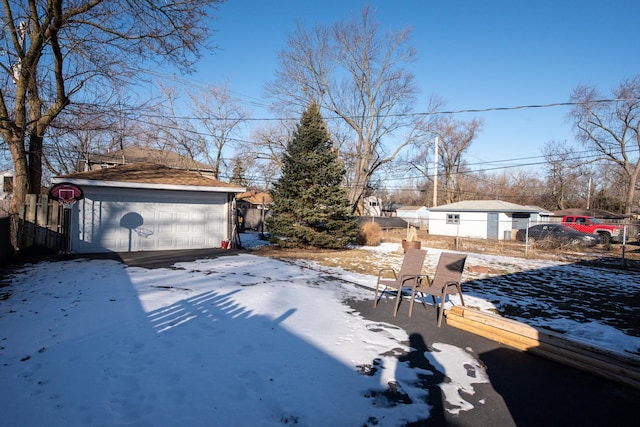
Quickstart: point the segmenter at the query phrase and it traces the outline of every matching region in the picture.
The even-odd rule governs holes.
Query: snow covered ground
[[[129,268],[115,261],[83,259],[28,265],[13,274],[10,285],[0,291],[0,352],[0,411],[3,425],[16,426],[126,425],[145,426],[193,425],[274,426],[288,425],[395,426],[425,418],[430,409],[423,398],[427,391],[414,385],[419,374],[448,376],[448,383],[441,385],[451,413],[474,409],[464,396],[473,394],[475,384],[488,382],[482,366],[469,350],[435,342],[425,355],[441,372],[421,372],[400,359],[398,351],[409,351],[407,333],[392,325],[370,322],[343,302],[347,299],[372,299],[372,277],[338,270],[328,271],[243,253],[233,256],[186,262],[164,269]],[[575,278],[585,273],[596,285],[611,278],[606,271],[588,271],[559,263],[470,255],[466,265],[499,265],[514,272],[498,277],[468,272],[465,294],[467,304],[487,309],[513,306],[514,317],[571,334],[579,339],[622,352],[637,353],[640,341],[626,326],[613,327],[608,315],[586,319],[590,304],[579,310],[585,317],[572,321],[554,289],[569,282],[552,279],[554,270]],[[535,284],[553,282],[545,292],[528,290],[526,275],[541,271],[544,279]],[[415,404],[394,406],[388,399],[388,389],[397,388]],[[627,275],[624,283],[616,282],[624,290],[638,289],[639,277]],[[394,253],[398,246],[386,244],[370,250]],[[427,264],[436,265],[438,250],[429,250]],[[597,291],[590,291],[568,302],[573,305]],[[638,306],[626,308],[631,316],[637,316]],[[245,246],[258,243],[243,235]],[[611,287],[603,295],[611,296]]]

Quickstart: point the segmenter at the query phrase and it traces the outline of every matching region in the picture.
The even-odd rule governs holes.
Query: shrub
[[[368,222],[359,227],[358,235],[356,241],[357,244],[367,246],[377,246],[381,243],[382,237],[382,229],[377,223],[373,222]]]

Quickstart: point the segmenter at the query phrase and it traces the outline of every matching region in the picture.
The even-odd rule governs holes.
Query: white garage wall
[[[435,235],[453,236],[488,239],[488,220],[489,214],[486,212],[460,212],[452,211],[448,212],[440,211],[431,211],[429,222],[429,233]],[[513,219],[511,215],[504,213],[498,213],[497,236],[498,240],[510,239],[513,231]],[[452,214],[459,215],[460,220],[460,224],[447,224],[446,220],[447,214]],[[539,217],[536,213],[531,216],[537,221]]]
[[[449,212],[431,211],[429,217],[429,233],[434,235],[455,236],[477,238],[487,238],[487,212],[457,212],[453,211]],[[460,220],[460,224],[447,224],[446,220],[447,214],[454,214],[459,215]]]
[[[98,187],[82,186],[85,198],[77,203],[77,207],[72,213],[78,217],[72,230],[71,250],[80,253],[115,252],[126,252],[148,250],[195,249],[220,247],[223,240],[227,239],[228,209],[226,193],[168,190]]]

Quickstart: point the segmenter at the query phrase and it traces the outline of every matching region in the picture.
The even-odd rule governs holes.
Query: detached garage
[[[488,239],[512,239],[513,231],[540,222],[542,218],[551,214],[540,207],[525,206],[499,200],[468,200],[431,208],[429,212],[429,234]]]
[[[122,252],[165,250],[200,249],[221,247],[223,241],[230,240],[232,231],[232,204],[236,194],[246,191],[244,187],[222,182],[193,171],[180,170],[150,163],[135,163],[99,170],[71,174],[54,178],[51,183],[71,183],[81,188],[85,198],[75,203],[71,211],[69,250],[78,253]]]

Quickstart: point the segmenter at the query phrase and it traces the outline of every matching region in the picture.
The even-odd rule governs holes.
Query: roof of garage
[[[79,185],[85,185],[115,187],[171,189],[186,189],[204,191],[244,192],[245,188],[237,185],[223,182],[202,174],[196,171],[183,170],[148,162],[127,164],[98,170],[79,172],[53,178],[52,183],[69,182]]]
[[[430,211],[455,211],[478,212],[527,212],[540,213],[547,211],[543,209],[535,206],[525,206],[500,200],[468,200],[430,208]]]

